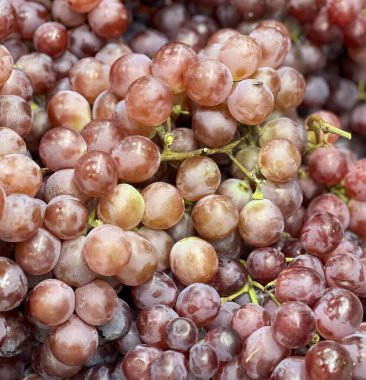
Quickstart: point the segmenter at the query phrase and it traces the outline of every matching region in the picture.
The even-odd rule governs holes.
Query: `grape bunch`
[[[366,380],[366,0],[0,0],[0,380]]]

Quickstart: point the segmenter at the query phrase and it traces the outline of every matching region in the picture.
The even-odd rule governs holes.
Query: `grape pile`
[[[0,0],[0,380],[366,380],[366,0]]]

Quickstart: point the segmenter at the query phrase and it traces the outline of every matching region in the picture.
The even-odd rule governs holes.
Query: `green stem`
[[[345,138],[347,139],[351,139],[352,135],[348,132],[347,132],[335,127],[328,123],[318,116],[314,115],[313,115],[308,118],[307,123],[308,126],[310,130],[312,130],[316,133],[317,137],[317,142],[320,142],[320,132],[321,130],[324,134],[331,133],[332,133]]]
[[[45,167],[46,168],[41,168],[41,172],[43,177],[44,177],[52,173],[52,172],[49,168]]]
[[[223,153],[230,156],[237,147],[244,139],[243,137],[237,140],[222,147],[218,148],[208,148],[206,147],[186,152],[177,152],[167,149],[166,145],[161,155],[161,161],[179,161],[184,160],[188,158],[203,155],[211,155],[219,153]],[[166,134],[161,136],[159,131],[161,131],[159,126],[157,130],[159,134],[165,143],[166,139]]]
[[[359,92],[358,99],[362,101],[366,101],[366,80],[360,80],[358,84],[358,90]]]
[[[95,228],[100,226],[103,225],[103,222],[100,220],[96,218],[96,211],[97,210],[93,209],[90,214],[88,220],[88,226],[92,228]]]
[[[222,297],[221,299],[221,303],[223,303],[231,301],[236,298],[245,293],[249,293],[249,282],[246,282],[244,286],[238,291],[235,293],[231,295],[226,297]]]
[[[293,261],[295,259],[291,257],[286,257],[286,263],[289,263]]]
[[[250,171],[241,164],[239,160],[232,154],[229,154],[230,159],[234,162],[235,166],[236,164],[240,170],[244,173],[246,177],[254,183],[257,187],[256,192],[261,193],[260,190],[260,188],[262,184],[262,180],[258,179],[256,175],[251,171]],[[260,199],[263,199],[263,195],[262,198]]]
[[[265,287],[257,282],[253,281],[252,280],[252,285],[260,290],[267,295],[274,301],[277,306],[280,306],[281,304],[281,303],[274,294],[269,291],[268,292],[267,286],[269,285],[268,283]]]

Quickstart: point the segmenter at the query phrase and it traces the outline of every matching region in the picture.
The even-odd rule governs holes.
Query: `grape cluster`
[[[0,0],[0,380],[366,380],[366,0]]]

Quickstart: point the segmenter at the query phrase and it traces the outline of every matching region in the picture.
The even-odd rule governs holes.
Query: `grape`
[[[180,42],[172,42],[161,47],[156,53],[152,61],[151,70],[154,76],[163,80],[168,84],[173,94],[178,94],[183,92],[186,88],[186,84],[184,81],[184,77],[189,67],[197,62],[197,56],[193,49],[185,44]]]
[[[345,187],[349,196],[354,198],[360,201],[366,201],[366,193],[364,189],[364,186],[366,178],[365,176],[366,170],[366,160],[360,160],[355,163],[350,169],[344,178]]]
[[[32,113],[30,105],[22,98],[16,95],[0,95],[0,125],[11,129],[18,133],[20,137],[25,138],[30,132],[32,125]]]
[[[45,5],[39,3],[39,2],[28,1],[26,2],[22,2],[17,10],[18,20],[18,26],[21,37],[25,39],[31,40],[34,32],[38,26],[47,21],[48,21],[50,16]]]
[[[237,331],[242,338],[243,342],[255,331],[262,327],[270,325],[270,318],[267,312],[260,306],[255,304],[250,303],[240,306],[240,308],[234,311],[234,314],[230,323],[230,327]]]
[[[295,177],[301,163],[301,156],[294,144],[287,140],[283,139],[274,139],[265,145],[261,150],[259,154],[259,166],[262,173],[268,180],[275,182],[286,182]]]
[[[61,243],[59,239],[43,228],[40,228],[34,237],[28,240],[16,244],[15,249],[15,259],[18,265],[23,269],[26,274],[37,275],[45,274],[53,269],[56,265],[59,259],[61,250]]]
[[[239,334],[232,328],[227,328],[219,327],[210,330],[206,335],[204,341],[210,345],[214,348],[219,358],[220,362],[227,362],[232,360],[239,356],[242,348],[242,340]]]
[[[117,184],[118,176],[118,169],[117,164],[110,154],[99,151],[92,151],[85,154],[79,158],[75,165],[74,174],[74,181],[78,189],[83,193],[91,197],[102,197],[114,189]]]
[[[224,238],[234,231],[237,227],[239,219],[239,214],[236,208],[229,200],[222,196],[218,195],[210,195],[200,199],[193,208],[192,213],[192,219],[194,228],[203,238],[214,239],[220,239]],[[219,223],[220,220],[226,221],[222,223]]]
[[[33,160],[22,154],[8,154],[0,157],[0,182],[7,195],[15,194],[16,193],[28,195],[34,197],[40,188],[42,183],[42,174],[39,166]]]
[[[266,247],[276,242],[280,237],[284,229],[284,222],[282,214],[278,207],[269,200],[263,199],[265,200],[253,200],[249,202],[244,206],[239,215],[239,231],[245,242],[256,247]]]
[[[218,44],[222,44],[228,40],[231,37],[240,33],[236,30],[228,27],[225,28],[223,28],[219,29],[213,33],[211,35],[208,39],[207,43],[208,47],[209,45]]]
[[[120,228],[116,226],[108,224],[101,225],[103,226],[95,228],[87,235],[83,249],[83,255],[87,265],[92,271],[101,275],[108,276],[116,275],[127,266],[131,258],[132,252],[132,243],[130,237]],[[104,236],[109,236],[107,241]]]
[[[112,320],[117,311],[118,305],[118,301],[116,293],[112,287],[107,282],[97,279],[85,285],[80,287],[75,290],[75,311],[78,317],[88,324],[95,326],[99,326],[109,322]]]
[[[61,195],[52,199],[47,205],[44,217],[44,223],[47,228],[60,239],[67,240],[73,239],[81,235],[84,231],[88,222],[88,212],[86,207],[79,199],[66,195]]]
[[[101,0],[87,15],[88,22],[91,28],[100,36],[104,38],[111,38],[116,37],[120,35],[127,29],[128,23],[128,13],[126,8],[123,3],[116,0]]]
[[[64,169],[58,171],[54,173],[48,178],[44,188],[44,192],[43,196],[46,202],[50,202],[54,198],[60,195],[69,195],[73,197],[78,198],[81,202],[86,203],[89,198],[85,195],[79,191],[74,182],[74,169]]]
[[[62,242],[60,257],[53,271],[56,278],[73,287],[80,287],[90,282],[96,277],[95,273],[91,271],[87,265],[83,255],[83,249],[86,239],[85,235],[78,238]]]
[[[178,317],[177,313],[171,308],[165,305],[157,304],[158,305],[151,306],[144,309],[138,314],[136,321],[136,325],[139,332],[139,335],[142,341],[148,344],[164,349],[168,347],[168,345],[165,339],[165,330],[168,323],[174,320]]]
[[[138,233],[148,239],[155,247],[157,251],[158,255],[158,265],[157,270],[165,270],[169,268],[170,264],[169,260],[170,254],[171,249],[174,243],[173,239],[170,236],[165,230],[159,230],[153,229],[143,226],[138,231]]]
[[[73,314],[68,321],[51,329],[49,336],[49,346],[51,352],[57,360],[64,364],[72,366],[84,364],[89,358],[91,358],[96,351],[98,343],[98,336],[96,328],[85,323],[75,315]]]
[[[72,376],[79,372],[82,366],[72,366],[66,365],[57,360],[52,353],[49,346],[49,342],[47,340],[42,346],[40,355],[41,357],[40,363],[42,368],[43,368],[44,372],[52,376],[63,377],[68,376]]]
[[[365,104],[361,103],[355,107],[351,113],[350,118],[350,126],[352,130],[362,135],[366,135],[366,125],[364,121],[364,117],[366,109]]]
[[[186,93],[189,98],[201,106],[215,106],[220,104],[227,98],[231,91],[233,82],[232,76],[228,68],[224,64],[217,60],[211,59],[206,59],[193,64],[192,64],[185,73],[185,82]]]
[[[27,240],[34,236],[36,234],[42,223],[42,218],[40,205],[32,198],[23,194],[12,194],[6,198],[6,201],[4,210],[0,220],[0,239],[7,242],[13,242],[15,243]]]
[[[365,214],[366,206],[366,202],[362,202],[358,201],[355,199],[351,199],[348,206],[350,211],[350,222],[349,229],[357,234],[362,237],[366,237],[366,221]]]
[[[284,217],[287,218],[293,215],[301,206],[303,199],[302,193],[297,181],[295,180],[291,180],[284,183],[278,183],[266,181],[262,184],[261,190],[265,198],[271,200],[281,211]]]
[[[136,80],[142,77],[149,75],[151,71],[151,61],[146,55],[142,54],[131,53],[129,54],[125,54],[114,61],[112,65],[110,70],[109,77],[111,85],[111,90],[117,95],[122,98],[126,96],[129,86]]]
[[[155,132],[154,126],[147,126],[142,124],[131,118],[128,114],[125,100],[121,100],[123,101],[118,102],[115,107],[112,114],[111,119],[113,123],[119,131],[120,135],[124,137],[131,136],[139,137],[140,136],[151,138],[154,136]]]
[[[152,379],[168,378],[172,380],[182,380],[187,379],[188,373],[188,367],[186,358],[183,354],[170,350],[164,352],[151,363],[150,371],[150,375]]]
[[[121,136],[117,127],[113,124],[111,120],[104,119],[100,119],[96,118],[87,124],[81,131],[81,135],[84,139],[87,146],[88,151],[103,151],[101,152],[111,153],[114,146],[121,140]],[[93,111],[94,113],[94,106]]]
[[[244,35],[235,34],[223,42],[223,44],[220,50],[219,57],[220,61],[224,63],[229,69],[233,77],[234,81],[242,80],[251,76],[257,69],[262,59],[262,53],[260,45],[259,46],[253,38]]]
[[[337,287],[346,289],[352,292],[356,292],[361,285],[364,280],[363,266],[361,260],[357,258],[351,254],[339,254],[328,259],[325,266],[325,273],[328,285],[331,287]]]
[[[26,296],[28,286],[27,279],[24,273],[19,265],[12,260],[4,257],[0,257],[0,265],[3,281],[0,290],[0,311],[6,311],[14,309],[22,303]],[[0,344],[0,352],[2,347]]]
[[[362,270],[364,279],[361,282],[361,284],[359,288],[357,289],[356,294],[363,297],[366,295],[366,260],[364,257],[360,259],[362,266]]]
[[[201,379],[210,378],[214,375],[217,370],[219,366],[219,361],[218,356],[214,348],[210,345],[206,343],[202,342],[198,342],[190,349],[189,354],[189,368],[193,375]]]
[[[301,241],[306,251],[321,258],[325,254],[330,252],[337,248],[343,237],[343,226],[337,217],[327,212],[315,214],[308,219],[304,224],[301,231]]]
[[[56,72],[53,63],[52,59],[49,55],[42,53],[38,52],[34,52],[29,54],[21,56],[16,63],[17,67],[26,73],[29,77],[32,83],[34,94],[44,94],[54,86],[56,79]],[[42,67],[42,70],[39,70],[39,67]]]
[[[309,268],[315,270],[325,281],[325,276],[324,269],[322,263],[319,258],[315,256],[307,254],[301,254],[297,256],[289,263],[288,268],[292,268],[299,267]]]
[[[116,279],[123,284],[130,286],[135,286],[140,285],[149,279],[154,273],[158,264],[158,254],[153,244],[149,240],[138,234],[128,230],[125,234],[131,247],[131,257],[127,264],[116,275]]]
[[[57,22],[45,22],[37,27],[33,35],[33,44],[36,51],[46,54],[53,58],[57,58],[67,51],[68,43],[68,37],[67,30],[64,25]]]
[[[243,124],[250,125],[256,125],[264,122],[273,110],[274,104],[274,97],[270,89],[264,83],[251,79],[246,79],[237,83],[228,97],[227,102],[230,113],[236,120]]]
[[[209,284],[215,288],[221,296],[229,296],[237,292],[244,286],[247,281],[247,274],[244,267],[238,260],[227,258],[220,258],[218,264],[218,269],[215,275],[211,280]]]
[[[190,319],[184,318],[176,318],[168,323],[165,328],[165,340],[169,348],[178,351],[185,352],[189,350],[193,345],[197,343],[198,335],[198,331],[196,326]]]
[[[105,340],[112,341],[120,338],[125,336],[128,332],[131,326],[132,321],[130,308],[126,302],[119,298],[118,299],[118,304],[117,309],[112,319],[108,322],[98,327],[98,333],[101,338]],[[113,354],[114,352],[114,346],[112,346]],[[104,347],[99,345],[98,347]]]
[[[277,342],[285,347],[293,349],[295,348],[299,348],[308,344],[311,340],[315,332],[315,316],[312,310],[305,304],[301,302],[286,302],[277,309],[272,316],[271,323],[272,333]]]
[[[326,340],[320,342],[313,346],[311,348],[306,355],[305,360],[306,370],[310,380],[329,378],[338,378],[344,380],[350,380],[352,377],[352,361],[350,356],[343,346],[336,342]]]
[[[125,97],[127,111],[130,117],[131,117],[142,124],[149,126],[158,126],[167,120],[171,112],[173,105],[173,101],[172,94],[168,85],[163,81],[150,75],[146,75],[136,80],[129,87]]]
[[[359,48],[364,46],[366,39],[365,35],[366,27],[366,21],[364,17],[359,13],[353,20],[352,18],[352,23],[348,25],[343,28],[343,34],[345,45],[352,48]]]
[[[124,358],[121,364],[123,373],[128,379],[133,380],[137,380],[146,379],[150,378],[150,369],[152,362],[156,359],[161,355],[163,351],[159,348],[143,344],[141,344],[131,349]]]
[[[364,357],[366,346],[366,339],[365,335],[361,334],[353,334],[342,338],[339,342],[342,346],[348,353],[351,358],[353,366],[352,371],[352,378],[357,379],[362,379],[364,376],[365,366]]]
[[[311,1],[313,0],[290,0],[289,3],[289,12],[292,16],[301,21],[312,21],[314,17],[318,12],[323,2],[319,0]]]
[[[10,77],[12,73],[13,69],[13,59],[11,55],[4,45],[0,45],[0,60],[2,68],[0,75],[0,86],[2,86]]]
[[[77,63],[78,59],[75,55],[68,50],[66,50],[61,56],[54,60],[54,66],[56,73],[56,77],[60,80],[61,78],[65,78],[67,77],[69,72],[73,66]],[[67,83],[68,87],[62,88],[62,90],[70,90],[70,84],[68,78],[66,84]],[[60,83],[60,81],[57,81],[54,88],[55,89],[57,83]],[[53,93],[54,94],[52,90],[47,94]]]
[[[53,19],[69,28],[75,27],[81,25],[85,20],[85,15],[75,12],[68,7],[67,0],[53,0],[51,10]]]
[[[73,289],[69,286],[61,281],[54,279],[49,279],[41,282],[34,288],[30,294],[28,302],[29,302],[29,309],[31,317],[38,323],[49,326],[55,326],[60,325],[68,320],[74,311],[75,307],[75,297]]]
[[[139,309],[143,309],[154,306],[158,304],[165,305],[170,307],[174,307],[178,294],[178,290],[173,280],[165,273],[160,271],[155,271],[152,277],[142,284],[131,288],[131,297],[133,302]]]
[[[254,280],[259,282],[265,284],[274,280],[282,270],[286,269],[286,259],[283,253],[275,248],[272,247],[256,248],[250,253],[247,259],[247,269],[250,275]]]
[[[0,17],[0,26],[1,24],[0,33],[0,39],[2,39],[8,35],[12,32],[14,28],[14,24],[16,24],[17,16],[17,14],[11,2],[7,0],[1,0],[0,5],[1,10]]]
[[[309,171],[312,177],[316,182],[330,186],[338,184],[341,179],[345,176],[347,169],[346,161],[344,157],[337,149],[330,147],[323,147],[315,150],[311,155],[309,159]]]
[[[48,104],[47,108],[49,120],[53,127],[64,127],[73,129],[80,132],[86,124],[87,125],[91,120],[91,113],[90,106],[84,97],[76,92],[72,91],[60,91],[51,98]]]
[[[133,39],[131,41],[131,46],[134,51],[138,53],[145,54],[149,57],[153,58],[160,48],[165,45],[169,42],[167,36],[160,32],[152,29],[147,29],[134,35]]]
[[[308,378],[305,366],[305,359],[302,357],[293,356],[288,358],[283,359],[276,367],[273,371],[271,375],[270,380],[304,380]]]
[[[192,201],[196,201],[207,195],[214,194],[220,185],[221,175],[219,168],[215,162],[210,157],[196,156],[194,157],[190,157],[183,161],[178,170],[176,180],[176,185],[178,190],[185,199]]]
[[[98,95],[109,88],[109,82],[108,78],[109,70],[108,66],[94,58],[84,58],[74,64],[69,73],[69,78],[71,89],[81,95],[91,104],[94,102]]]
[[[75,12],[80,13],[87,13],[94,9],[98,4],[101,0],[67,0],[67,4],[70,8],[72,10]]]
[[[220,297],[214,288],[206,284],[198,283],[194,283],[182,290],[177,299],[176,306],[176,310],[180,317],[190,318],[196,325],[198,327],[204,326],[215,318],[220,308]]]
[[[200,142],[210,147],[221,147],[229,143],[234,136],[237,130],[237,124],[233,117],[230,114],[227,108],[221,105],[214,107],[199,107],[193,116],[192,123],[192,128],[194,133],[194,137]],[[172,145],[171,150],[177,151]]]
[[[259,379],[268,378],[273,370],[285,357],[289,356],[290,350],[277,343],[272,334],[270,326],[264,326],[252,333],[245,342],[243,348],[241,356],[241,364],[249,377],[252,379]]]
[[[195,234],[192,221],[191,214],[185,211],[182,217],[178,223],[174,226],[166,230],[168,233],[172,238],[174,242],[178,242],[177,241],[187,237],[194,236]]]
[[[104,40],[91,30],[88,24],[82,24],[77,27],[70,30],[69,33],[69,48],[71,52],[79,58],[85,58],[93,55],[97,53],[104,44]]]
[[[363,256],[362,250],[363,249],[359,246],[357,241],[350,240],[346,238],[343,238],[341,242],[336,249],[323,257],[323,262],[326,263],[331,258],[337,255],[349,254],[359,258]]]
[[[27,101],[31,100],[33,92],[32,84],[29,77],[26,73],[19,69],[14,67],[9,77],[4,84],[0,91],[0,95],[15,95],[20,97]]]
[[[141,344],[141,340],[140,340],[135,321],[132,321],[129,329],[127,333],[127,334],[116,340],[116,346],[119,351],[120,352],[124,355],[125,355],[131,350],[137,346]]]
[[[320,335],[326,339],[338,340],[355,332],[359,327],[362,321],[363,314],[362,305],[357,296],[345,289],[331,288],[320,299],[313,309],[315,314],[317,331]]]
[[[113,93],[109,89],[100,93],[95,100],[93,104],[92,112],[92,116],[95,121],[95,125],[100,125],[106,123],[106,119],[111,119],[116,106],[119,102],[119,98]],[[113,124],[116,130],[118,130],[117,126]],[[86,131],[84,127],[83,129],[85,134],[89,127]],[[86,128],[90,123],[85,126]],[[83,136],[85,139],[84,135]]]
[[[234,178],[230,178],[223,181],[220,185],[217,191],[217,194],[221,195],[229,199],[236,208],[240,212],[243,207],[251,200],[252,196],[252,191],[249,186],[243,186],[242,181],[239,179]]]
[[[6,328],[6,335],[1,344],[0,349],[1,358],[12,357],[22,353],[31,342],[31,332],[30,327],[26,320],[21,312],[14,310],[2,314],[5,318]],[[0,364],[0,370],[2,367]]]
[[[119,179],[131,183],[142,182],[152,177],[158,170],[160,163],[160,153],[158,147],[152,141],[145,137],[141,136],[131,136],[124,139],[115,145],[112,151],[112,156],[115,160],[118,166],[118,173]]]
[[[306,131],[301,124],[291,119],[284,117],[279,117],[271,120],[266,123],[261,130],[259,138],[259,143],[262,148],[268,143],[273,140],[280,138],[281,139],[286,139],[292,142],[296,147],[302,156],[303,155],[307,146],[307,138]]]
[[[174,186],[161,182],[156,182],[144,188],[144,189],[141,193],[145,203],[145,209],[142,221],[143,224],[150,228],[157,229],[164,229],[169,228],[177,224],[183,215],[184,211],[184,201],[178,190]]]
[[[290,39],[289,35],[285,34],[280,30],[270,26],[262,25],[255,28],[249,35],[259,46],[262,52],[262,58],[260,62],[260,66],[266,66],[276,68],[280,66],[286,55],[290,47]]]
[[[240,363],[240,358],[227,362],[224,362],[220,363],[220,365],[217,371],[213,377],[213,380],[223,380],[230,379],[245,380],[249,380],[249,378],[246,374]]]
[[[275,295],[281,302],[296,301],[302,302],[312,307],[322,296],[325,290],[325,282],[323,277],[317,272],[311,268],[299,267],[293,267],[282,271],[278,276],[276,280],[275,291]]]
[[[306,214],[308,218],[318,213],[322,213],[327,212],[332,214],[336,216],[343,225],[344,230],[346,230],[349,224],[350,219],[350,215],[349,211],[347,207],[337,196],[333,194],[328,193],[326,194],[322,194],[314,198],[309,204],[307,208]]]
[[[99,199],[97,211],[99,217],[103,222],[115,225],[125,230],[131,230],[137,226],[141,221],[144,213],[145,205],[144,200],[140,193],[132,186],[128,184],[119,184]]]
[[[200,238],[196,237],[190,237],[177,241],[172,248],[170,254],[170,266],[172,271],[182,284],[189,285],[194,283],[210,281],[216,273],[218,268],[218,259],[215,251],[211,244]]]
[[[270,67],[258,67],[258,68],[251,76],[251,78],[264,83],[271,91],[274,96],[276,96],[280,89],[281,85],[279,76],[276,70]]]

